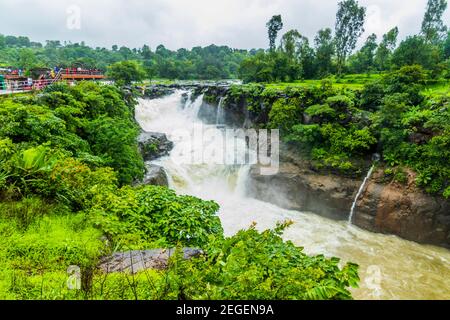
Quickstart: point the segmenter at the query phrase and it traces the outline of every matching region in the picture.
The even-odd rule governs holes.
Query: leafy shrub
[[[330,108],[331,108],[339,112],[344,112],[354,107],[354,102],[348,96],[344,95],[336,95],[338,96],[329,97],[326,101]]]
[[[264,300],[289,300],[352,299],[351,293],[347,291],[349,287],[357,287],[359,280],[357,271],[359,266],[349,263],[340,270],[338,258],[327,259],[323,256],[309,257],[291,242],[284,242],[281,237],[282,233],[289,223],[278,225],[275,230],[269,230],[259,233],[254,226],[248,230],[240,231],[234,237],[213,240],[205,250],[205,256],[189,261],[178,261],[177,266],[168,272],[175,272],[176,287],[179,291],[177,296],[188,299]]]
[[[330,107],[330,106],[326,104],[324,105],[315,105],[311,106],[305,110],[305,114],[306,113],[310,116],[318,116],[325,117],[329,116],[331,117],[335,115],[335,110]]]
[[[101,117],[90,122],[87,128],[88,136],[88,140],[95,155],[100,156],[106,160],[106,164],[115,169],[118,173],[118,179],[121,184],[129,184],[134,181],[143,177],[144,169],[143,159],[138,150],[137,139],[139,132],[134,124],[127,120],[117,118]]]
[[[64,204],[69,205],[76,210],[82,209],[86,209],[90,207],[92,198],[99,192],[115,191],[117,180],[116,175],[111,168],[104,167],[93,170],[78,160],[71,158],[66,158],[57,162],[50,173],[49,183],[52,187],[48,188],[51,193],[48,195],[54,197]]]
[[[320,143],[321,136],[320,131],[320,126],[316,124],[312,125],[304,125],[301,124],[293,126],[291,134],[286,137],[286,142],[294,142],[298,143],[303,147],[307,149],[312,146],[316,145]]]
[[[13,223],[15,222],[20,230],[25,230],[33,223],[38,219],[55,212],[60,209],[56,206],[46,202],[40,198],[34,197],[26,197],[19,201],[11,202],[0,202],[0,213],[1,219],[8,220]]]
[[[163,187],[147,186],[136,189],[125,187],[116,192],[101,193],[95,198],[94,205],[92,210],[96,225],[100,228],[116,243],[122,242],[126,246],[130,246],[141,241],[157,241],[167,246],[174,246],[178,244],[203,247],[207,244],[209,235],[222,236],[223,231],[220,220],[216,214],[219,208],[217,204],[211,201],[205,201],[189,196],[177,196],[175,192]],[[126,239],[128,234],[134,234],[133,238],[127,243]]]
[[[269,127],[273,129],[280,129],[282,133],[286,133],[290,131],[293,126],[299,122],[300,115],[300,111],[297,105],[293,104],[291,100],[279,99],[273,105],[271,110],[269,114]]]

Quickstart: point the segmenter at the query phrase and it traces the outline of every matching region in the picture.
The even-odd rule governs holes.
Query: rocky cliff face
[[[396,235],[408,240],[446,247],[450,247],[450,204],[445,199],[431,196],[416,188],[411,177],[408,186],[395,183],[385,184],[378,181],[381,173],[376,171],[359,200],[356,209],[353,224],[370,231]],[[268,201],[287,209],[313,212],[330,218],[342,220],[348,219],[351,206],[362,181],[329,174],[325,175],[318,174],[299,164],[287,163],[282,163],[279,173],[273,176],[261,176],[257,165],[252,168],[248,185],[249,195],[260,200]]]
[[[408,240],[450,248],[450,201],[440,197],[435,197],[425,193],[415,186],[414,174],[410,171],[407,183],[399,184],[394,182],[386,183],[382,181],[383,170],[377,170],[373,175],[360,198],[354,216],[353,223],[361,228],[375,232],[396,235]],[[354,199],[363,181],[363,177],[344,177],[340,175],[319,173],[313,170],[308,162],[291,152],[285,150],[280,152],[282,157],[279,173],[272,176],[261,175],[259,168],[255,166],[251,169],[248,187],[249,195],[255,198],[272,203],[287,209],[313,212],[334,219],[347,220]],[[227,96],[229,89],[225,86],[195,86],[194,91],[194,98],[204,92],[206,98],[200,109],[199,117],[209,123],[215,123],[220,97]],[[245,96],[226,103],[225,122],[228,126],[241,127],[251,127],[253,123],[265,122],[247,109]]]
[[[374,175],[367,187],[364,195],[358,203],[358,210],[354,222],[358,226],[371,231],[397,235],[403,238],[417,242],[433,244],[446,247],[450,247],[450,202],[440,197],[435,197],[425,193],[415,186],[415,178],[414,173],[410,172],[408,176],[408,181],[405,185],[393,182],[386,184],[381,184],[379,181],[382,172],[378,171]]]

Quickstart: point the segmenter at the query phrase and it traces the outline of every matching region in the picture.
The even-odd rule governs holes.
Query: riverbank
[[[450,252],[445,249],[403,240],[395,236],[369,232],[347,223],[348,211],[345,220],[327,219],[315,212],[287,210],[271,203],[275,195],[279,195],[280,191],[268,192],[272,185],[260,183],[261,201],[250,194],[251,190],[252,171],[246,166],[229,166],[217,165],[210,157],[197,164],[189,164],[183,156],[183,150],[189,150],[196,154],[209,145],[205,142],[200,142],[201,137],[188,134],[179,139],[173,136],[175,127],[190,131],[201,124],[207,132],[220,134],[225,126],[205,122],[198,117],[202,108],[211,108],[203,97],[182,90],[163,98],[148,100],[141,100],[136,110],[137,120],[145,131],[157,131],[165,134],[174,141],[174,148],[170,156],[150,162],[164,168],[168,175],[170,187],[180,194],[187,194],[204,199],[212,199],[220,205],[219,216],[226,235],[232,235],[254,223],[259,231],[272,228],[280,221],[290,220],[294,223],[285,231],[283,238],[303,247],[305,252],[311,255],[323,254],[327,257],[336,256],[341,258],[343,262],[354,261],[359,265],[360,285],[358,289],[350,289],[355,299],[440,299],[449,297],[450,293],[441,278],[450,276],[448,265],[450,260]],[[354,182],[356,190],[361,182],[358,177]],[[318,205],[322,200],[316,199]]]
[[[426,188],[419,186],[419,174],[400,159],[390,164],[387,150],[383,151],[381,141],[374,140],[361,152],[347,158],[315,158],[306,152],[304,147],[293,141],[286,141],[286,136],[292,136],[292,132],[282,131],[281,171],[276,176],[260,176],[257,168],[251,171],[249,183],[249,193],[258,199],[267,200],[286,209],[304,210],[316,212],[326,217],[342,220],[348,220],[352,204],[364,178],[372,163],[373,153],[380,152],[384,159],[378,163],[373,176],[369,177],[368,183],[357,202],[353,224],[370,231],[396,235],[408,240],[450,248],[450,201],[439,194],[425,192]],[[299,111],[293,113],[294,119],[287,117],[284,123],[306,123],[305,127],[314,128],[332,122],[323,115],[307,115],[308,104],[318,103],[313,100],[325,100],[330,96],[341,93],[350,94],[328,87],[319,87],[312,91],[306,89],[299,91],[292,89],[282,90],[270,88],[233,85],[193,84],[187,87],[173,84],[169,86],[173,90],[182,88],[194,90],[193,97],[204,94],[204,101],[199,109],[199,118],[210,124],[216,124],[219,112],[224,123],[230,127],[249,128],[270,128],[273,123],[273,107],[279,101],[291,101],[296,104]],[[347,126],[355,121],[369,132],[374,130],[370,118],[376,111],[362,111],[363,116],[356,117],[355,111],[349,111],[342,125]],[[407,139],[412,147],[416,143],[423,144],[431,140],[417,140],[418,134],[413,134]],[[429,160],[419,158],[415,161],[422,167]],[[358,104],[359,94],[353,103]],[[445,175],[440,178],[445,182]],[[355,136],[353,140],[362,139]],[[446,156],[442,153],[444,163]],[[440,171],[445,174],[446,168]],[[267,185],[273,186],[272,191]]]
[[[144,103],[135,100],[134,93],[117,87],[86,82],[73,86],[55,83],[38,94],[24,94],[0,99],[0,106],[0,239],[0,299],[25,300],[240,300],[280,300],[353,299],[350,289],[359,284],[358,265],[329,256],[307,255],[302,248],[286,241],[281,237],[291,223],[281,219],[262,231],[250,223],[232,233],[225,233],[219,215],[220,205],[207,196],[203,200],[192,193],[178,193],[166,187],[147,185],[156,182],[148,177],[143,159],[152,160],[170,153],[173,146],[163,135],[140,135],[141,129],[135,121],[135,116],[150,119],[166,110],[175,110],[187,101],[186,96],[176,93],[175,100],[157,100],[159,107],[143,115]],[[152,132],[160,132],[159,127],[184,128],[174,118],[160,119]],[[168,182],[173,185],[173,173],[169,171]]]

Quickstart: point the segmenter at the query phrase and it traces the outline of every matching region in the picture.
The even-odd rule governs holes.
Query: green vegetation
[[[369,35],[362,47],[355,52],[356,44],[363,33],[366,14],[366,9],[355,0],[342,0],[338,4],[334,31],[329,28],[320,29],[312,42],[298,30],[289,30],[280,37],[281,41],[277,45],[277,39],[283,28],[283,21],[280,15],[273,16],[266,25],[268,34],[269,46],[268,50],[261,49],[243,50],[234,49],[224,46],[195,47],[189,50],[183,48],[173,52],[160,44],[153,52],[146,44],[141,48],[132,48],[112,46],[111,50],[104,48],[91,48],[83,42],[63,44],[59,41],[49,40],[45,45],[31,41],[26,37],[5,36],[0,34],[0,66],[25,69],[28,76],[35,67],[83,67],[89,69],[96,68],[107,72],[111,78],[125,84],[146,79],[178,79],[187,80],[234,79],[238,78],[246,82],[290,82],[322,79],[328,77],[340,78],[347,74],[364,74],[381,73],[399,69],[404,66],[418,64],[428,70],[435,81],[442,81],[450,78],[450,32],[442,19],[447,6],[447,0],[428,0],[423,19],[421,32],[417,35],[411,35],[398,44],[399,28],[395,27],[385,33],[379,42],[375,34]]]
[[[343,0],[338,5],[335,30],[321,28],[310,47],[310,41],[297,30],[286,31],[277,47],[277,38],[283,27],[282,17],[276,14],[268,23],[269,50],[240,50],[216,46],[170,51],[160,44],[153,53],[147,45],[139,49],[119,48],[90,48],[83,43],[62,45],[59,41],[48,41],[44,46],[25,37],[0,36],[0,65],[25,69],[28,76],[35,67],[73,67],[96,68],[106,71],[117,87],[84,82],[74,86],[54,84],[37,93],[0,97],[0,281],[0,299],[352,299],[350,288],[358,285],[358,266],[351,263],[342,266],[338,258],[312,257],[280,237],[291,222],[280,223],[274,230],[257,231],[255,226],[226,238],[217,214],[219,207],[215,202],[177,194],[168,188],[151,186],[132,187],[144,175],[144,164],[136,142],[140,130],[134,119],[135,97],[123,86],[155,79],[161,84],[176,79],[219,79],[240,77],[246,84],[231,86],[225,101],[225,107],[246,106],[255,127],[279,129],[286,145],[309,160],[312,170],[355,176],[363,174],[372,163],[373,153],[380,153],[385,180],[405,184],[411,171],[418,186],[437,196],[450,197],[450,34],[442,20],[448,2],[444,0],[428,0],[420,34],[407,37],[397,46],[399,30],[397,26],[386,33],[379,44],[375,35],[371,34],[356,53],[356,44],[364,30],[365,9],[355,0]],[[149,270],[133,275],[126,273],[106,274],[97,269],[100,259],[115,252],[177,247],[177,254],[171,259],[167,270]],[[81,270],[81,291],[67,288],[68,266],[79,266]],[[200,248],[204,254],[191,260],[184,260],[180,248]],[[216,93],[205,94],[205,101],[216,102]]]
[[[314,40],[314,46],[310,46],[310,41],[297,30],[289,30],[281,38],[280,44],[277,49],[275,45],[278,33],[282,30],[283,24],[281,16],[274,16],[267,24],[270,46],[268,51],[260,50],[244,59],[239,70],[239,76],[245,83],[256,82],[268,83],[277,82],[292,82],[308,80],[321,79],[332,76],[339,79],[346,74],[366,74],[369,78],[372,73],[382,73],[400,69],[404,66],[417,64],[430,71],[430,75],[434,81],[444,81],[449,78],[449,54],[450,35],[442,19],[444,13],[447,7],[447,0],[429,0],[423,21],[421,34],[409,36],[397,46],[399,30],[397,26],[385,33],[379,43],[375,34],[369,35],[364,44],[358,51],[354,52],[358,40],[363,33],[366,14],[366,9],[358,4],[357,0],[341,0],[338,5],[334,34],[330,28],[319,30]]]
[[[166,188],[152,186],[130,187],[132,182],[143,176],[143,162],[136,143],[138,129],[133,119],[135,101],[118,88],[90,83],[81,83],[73,87],[55,84],[38,93],[0,98],[0,234],[0,299],[352,299],[349,288],[358,286],[357,266],[350,263],[342,267],[337,258],[309,257],[291,243],[282,241],[281,234],[290,223],[281,224],[274,230],[258,232],[254,226],[226,239],[217,212],[219,207],[216,203],[189,196],[181,196]],[[179,253],[171,259],[167,270],[147,270],[135,275],[127,273],[103,274],[97,267],[102,258],[115,252],[177,247],[201,248],[205,254],[186,262]],[[69,266],[79,266],[81,273],[81,290],[70,290],[67,285]]]
[[[62,68],[73,67],[80,67],[88,69],[99,69],[106,72],[109,66],[115,65],[114,69],[122,66],[122,70],[127,66],[115,64],[119,62],[134,61],[139,63],[147,79],[159,78],[168,79],[226,79],[237,78],[239,65],[245,57],[252,54],[246,50],[233,49],[226,46],[219,46],[213,45],[206,47],[195,47],[191,50],[181,49],[172,52],[160,44],[153,52],[146,44],[141,48],[131,48],[113,46],[112,49],[102,48],[91,48],[83,42],[63,44],[59,41],[47,41],[45,45],[36,42],[32,42],[26,37],[5,36],[0,34],[0,67],[11,67],[26,70],[39,67],[53,68],[57,66]],[[129,75],[134,81],[140,73],[133,72]],[[112,74],[113,78],[119,72],[123,80],[124,74],[115,70]]]
[[[118,62],[108,67],[107,76],[111,79],[115,81],[119,85],[129,85],[133,82],[136,82],[144,80],[146,76],[144,69],[140,66],[138,62],[134,61],[121,61],[123,62]]]
[[[431,84],[430,73],[418,65],[404,67],[382,76],[378,75],[365,78],[366,83],[352,86],[353,82],[359,81],[359,76],[344,77],[339,84],[337,79],[325,79],[321,81],[308,81],[296,83],[262,85],[258,84],[236,85],[231,88],[226,99],[226,105],[246,105],[256,126],[262,128],[275,128],[280,129],[282,139],[294,150],[310,160],[312,167],[317,170],[352,176],[365,173],[374,153],[382,153],[383,163],[389,172],[398,174],[387,174],[392,179],[404,182],[405,176],[401,174],[402,168],[412,169],[417,174],[416,181],[418,186],[422,187],[429,193],[450,197],[449,135],[450,125],[450,98],[448,94],[450,86]],[[206,96],[206,99],[215,100],[216,98]]]

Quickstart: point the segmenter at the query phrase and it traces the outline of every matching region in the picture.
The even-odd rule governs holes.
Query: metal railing
[[[103,75],[100,71],[94,70],[74,70],[60,69],[54,78],[47,79],[33,80],[18,81],[12,80],[6,80],[0,84],[0,94],[8,94],[24,92],[36,90],[41,90],[50,85],[54,83],[64,81],[71,84],[71,80],[64,80],[62,75]]]
[[[101,71],[97,70],[83,70],[65,69],[61,69],[59,72],[64,75],[97,75],[102,76],[103,74]]]

